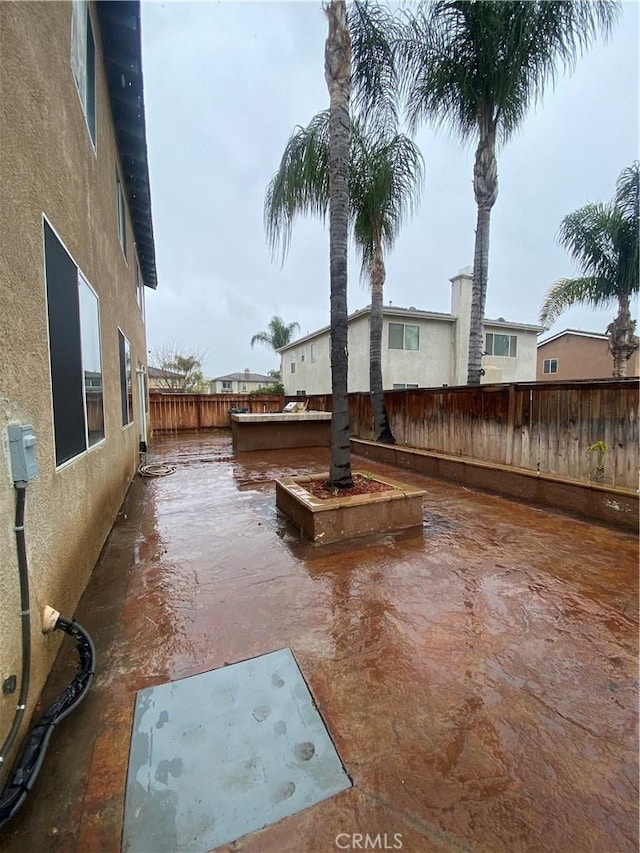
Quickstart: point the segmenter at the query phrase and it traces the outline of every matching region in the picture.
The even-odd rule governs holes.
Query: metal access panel
[[[123,837],[124,853],[206,852],[266,826],[349,788],[351,784],[290,649],[284,649],[185,679],[139,691],[137,695],[128,770]]]

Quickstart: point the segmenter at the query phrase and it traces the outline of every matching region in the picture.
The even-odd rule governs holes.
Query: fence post
[[[516,387],[514,383],[509,384],[508,401],[507,435],[506,440],[506,457],[505,464],[512,465],[513,455],[514,430],[515,424],[515,393]]]

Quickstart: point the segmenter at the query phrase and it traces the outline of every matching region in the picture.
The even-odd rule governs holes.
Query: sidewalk
[[[401,478],[428,489],[423,531],[320,547],[296,539],[275,509],[274,476],[327,470],[328,451],[321,449],[233,454],[228,432],[156,440],[153,459],[178,465],[174,476],[134,482],[75,617],[92,634],[98,654],[97,676],[88,698],[55,732],[35,789],[0,845],[7,852],[111,853],[120,849],[129,742],[136,691],[286,647],[292,649],[352,781],[353,788],[223,849],[264,853],[318,853],[358,848],[352,834],[386,835],[387,849],[414,851],[636,851],[638,843],[637,738],[638,543],[634,536],[402,471]],[[73,650],[66,642],[43,699],[47,705],[74,672]],[[353,457],[353,468],[399,476],[397,469]]]

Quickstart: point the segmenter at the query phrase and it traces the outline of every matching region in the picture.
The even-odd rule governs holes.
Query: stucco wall
[[[536,377],[538,381],[557,381],[565,379],[611,378],[613,371],[613,359],[608,347],[608,340],[568,334],[543,344],[537,348],[537,372]],[[639,376],[640,359],[637,351],[627,364],[627,376]],[[558,372],[553,374],[543,374],[543,363],[545,359],[558,359]]]
[[[42,636],[40,629],[42,608],[48,603],[67,615],[72,615],[138,464],[139,405],[135,363],[147,364],[144,327],[136,300],[133,255],[134,238],[127,218],[128,265],[118,241],[115,186],[117,154],[106,83],[102,69],[100,34],[92,8],[96,49],[96,100],[97,146],[93,150],[70,65],[71,3],[0,3],[0,134],[0,169],[3,197],[0,207],[0,327],[0,564],[0,677],[21,673],[19,585],[13,526],[15,495],[10,472],[6,426],[11,423],[31,423],[36,431],[39,477],[27,487],[26,536],[30,575],[33,657],[27,721],[59,646],[60,634]],[[55,471],[55,462],[43,246],[43,213],[99,297],[106,440]],[[119,369],[118,326],[130,341],[133,367],[133,424],[122,428]],[[17,694],[0,697],[0,741],[5,736],[13,718]]]
[[[537,332],[523,329],[515,329],[486,323],[484,328],[485,338],[487,333],[515,335],[517,339],[517,357],[485,355],[482,362],[485,373],[481,381],[485,384],[500,382],[530,382],[535,380],[536,370],[537,344]]]

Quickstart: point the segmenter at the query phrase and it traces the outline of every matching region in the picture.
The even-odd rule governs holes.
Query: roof
[[[405,319],[420,319],[454,323],[458,318],[454,315],[446,313],[427,311],[412,307],[406,308],[397,306],[385,305],[383,311],[383,317],[397,317]],[[485,319],[485,325],[495,327],[495,326],[528,331],[543,332],[542,326],[511,322],[501,319],[495,320]],[[331,326],[327,325],[292,342],[276,350],[281,353],[315,338],[330,331]],[[371,314],[371,306],[369,305],[348,315],[348,323],[358,318]]]
[[[161,368],[154,367],[149,365],[147,369],[147,374],[149,379],[165,379],[169,380],[178,379],[184,379],[184,374]]]
[[[582,337],[605,341],[609,341],[607,335],[602,333],[585,331],[572,329],[566,329],[561,332],[554,335],[538,343],[538,347],[540,347],[567,335]]]
[[[210,380],[212,382],[225,380],[226,381],[264,382],[273,383],[277,381],[274,377],[244,371],[242,372],[238,372],[216,377]]]
[[[101,34],[105,69],[117,144],[143,282],[148,287],[155,289],[157,285],[156,263],[151,208],[150,184],[148,168],[142,70],[140,4],[139,0],[100,0],[96,3]]]

